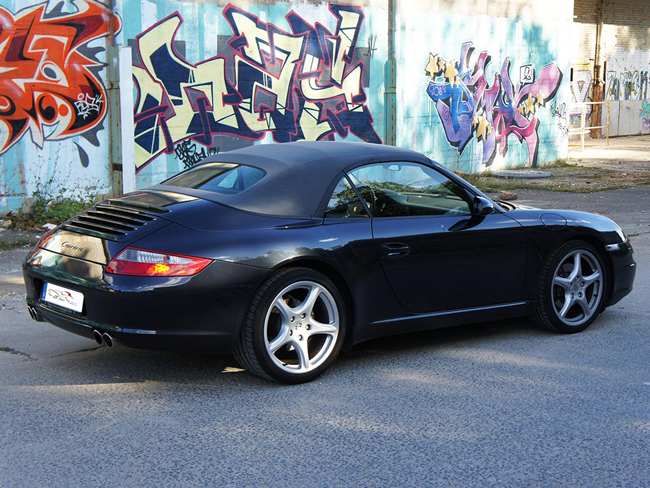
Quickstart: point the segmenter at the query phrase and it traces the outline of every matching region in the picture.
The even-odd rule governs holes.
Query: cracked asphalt
[[[545,208],[571,208],[599,212],[614,218],[631,237],[639,264],[634,293],[605,312],[585,333],[561,336],[537,329],[525,320],[495,322],[371,341],[343,354],[328,373],[311,384],[288,387],[269,383],[241,371],[230,357],[97,347],[95,343],[30,319],[24,304],[20,262],[27,250],[0,252],[0,487],[48,486],[238,486],[326,487],[333,486],[535,487],[650,487],[650,326],[650,186],[601,193],[581,194],[520,191],[520,202]]]

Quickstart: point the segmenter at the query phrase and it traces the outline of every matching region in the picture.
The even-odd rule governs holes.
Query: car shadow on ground
[[[479,344],[493,338],[501,339],[530,337],[536,334],[547,335],[548,332],[541,330],[524,317],[514,319],[493,321],[455,327],[451,327],[391,336],[384,337],[358,344],[349,352],[342,355],[344,361],[349,355],[352,360],[370,355],[380,354],[388,357],[392,354],[408,354],[414,350],[419,350],[425,347],[429,349],[441,348],[450,345],[456,345],[460,347],[472,344]]]
[[[197,353],[140,350],[117,346],[113,348],[96,347],[89,340],[89,347],[81,351],[57,356],[32,363],[36,368],[29,385],[93,385],[150,383],[152,387],[156,384],[173,385],[176,389],[245,387],[258,388],[278,387],[275,383],[258,378],[244,371],[232,356]],[[450,348],[484,348],[495,342],[527,340],[537,335],[547,336],[551,333],[538,329],[525,319],[515,319],[392,336],[365,342],[340,355],[331,371],[322,376],[319,381],[336,381],[337,377],[353,369],[357,375],[362,370],[367,370],[369,375],[373,376],[372,370],[379,364],[384,368],[404,364],[424,354],[434,355],[439,351]],[[11,378],[5,378],[4,384],[12,384]],[[25,378],[21,378],[20,384],[25,385]]]

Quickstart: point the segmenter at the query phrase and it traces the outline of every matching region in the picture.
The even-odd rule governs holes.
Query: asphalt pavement
[[[544,208],[572,208],[598,212],[614,218],[631,237],[639,267],[633,294],[606,311],[585,333],[564,336],[537,329],[526,320],[494,322],[378,340],[363,344],[342,355],[329,372],[314,382],[294,387],[269,383],[242,371],[231,357],[98,347],[95,343],[28,318],[19,268],[25,249],[0,253],[0,487],[174,486],[250,487],[377,487],[382,486],[473,487],[650,487],[650,200],[650,186],[590,194],[519,191],[520,202]]]

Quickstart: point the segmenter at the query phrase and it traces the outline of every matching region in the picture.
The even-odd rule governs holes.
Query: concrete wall
[[[294,140],[343,139],[382,144],[386,138],[385,83],[388,42],[388,0],[293,1],[212,1],[116,0],[111,9],[93,0],[36,2],[0,0],[0,15],[5,28],[0,37],[0,73],[0,188],[0,212],[15,209],[35,191],[81,193],[110,191],[113,172],[121,163],[116,45],[132,47],[133,111],[136,187],[146,187],[199,162],[204,156],[253,144],[289,142]],[[468,172],[505,167],[532,166],[567,156],[567,107],[571,94],[568,81],[572,3],[561,0],[516,0],[459,2],[448,0],[396,0],[397,102],[397,144],[421,151],[452,168]],[[29,55],[22,57],[17,46],[26,41]],[[83,36],[74,36],[76,24],[84,25]]]

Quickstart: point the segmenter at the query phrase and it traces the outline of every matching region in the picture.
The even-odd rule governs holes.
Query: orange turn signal
[[[138,276],[191,276],[196,274],[209,265],[213,261],[209,259],[166,253],[162,253],[148,250],[133,248],[129,247],[118,254],[106,267],[106,272],[112,274]]]

